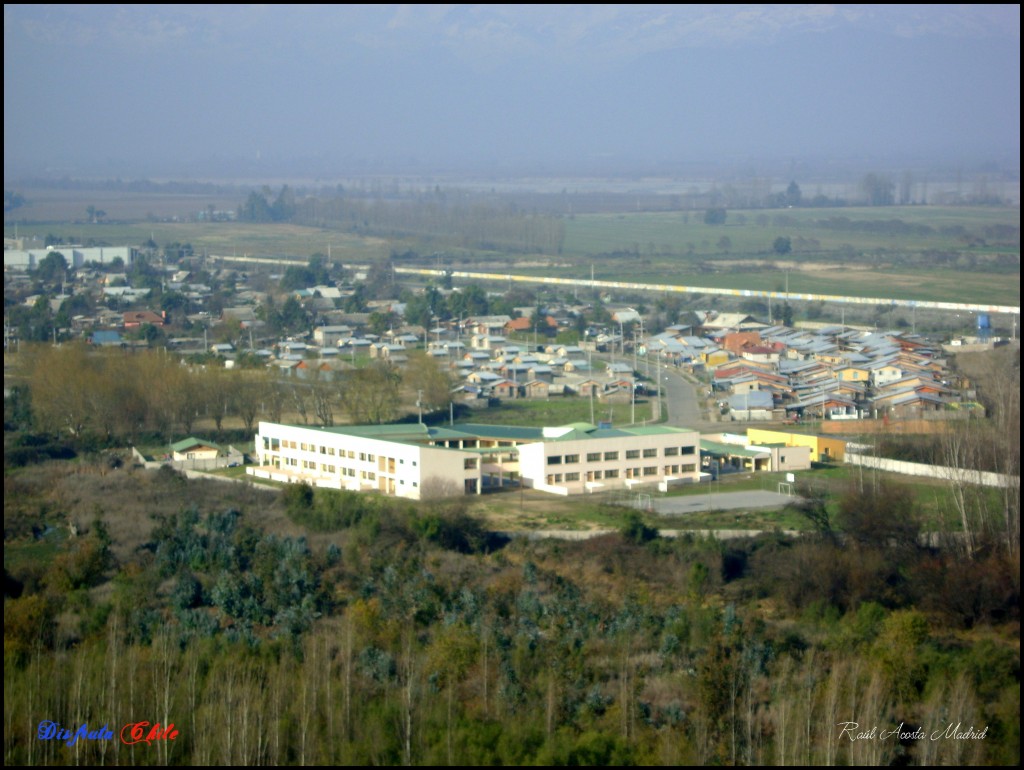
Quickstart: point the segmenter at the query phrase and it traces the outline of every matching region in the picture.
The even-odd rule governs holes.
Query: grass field
[[[552,426],[591,421],[591,407],[589,399],[573,397],[555,397],[545,400],[522,400],[504,401],[499,406],[491,407],[478,413],[474,412],[459,421],[514,426]],[[610,420],[613,426],[624,427],[629,425],[634,414],[636,424],[644,424],[652,420],[652,404],[645,400],[638,400],[634,410],[632,404],[604,404],[594,401],[594,421]]]
[[[578,531],[619,528],[624,522],[625,509],[613,504],[620,498],[615,493],[566,498],[556,497],[531,490],[513,490],[481,496],[472,502],[472,512],[484,518],[491,528],[508,531],[563,529]],[[659,516],[645,513],[643,518],[648,525],[662,529],[740,529],[809,531],[811,526],[807,519],[791,508],[717,511],[691,513],[681,516]],[[933,532],[942,529],[957,531],[959,527],[948,487],[942,482],[879,472],[865,472],[865,484],[890,482],[912,490],[923,531]],[[784,474],[737,474],[724,477],[710,488],[707,484],[685,486],[671,492],[668,496],[714,496],[720,493],[753,490],[775,491]],[[817,469],[800,474],[799,478],[830,498],[829,509],[834,517],[837,507],[837,499],[851,482],[860,482],[860,470],[846,465]],[[655,497],[666,496],[653,491]]]
[[[161,246],[168,243],[191,243],[194,253],[221,256],[293,257],[304,262],[314,253],[331,253],[332,258],[344,261],[362,262],[380,259],[390,255],[392,245],[382,239],[363,237],[336,231],[286,224],[264,224],[229,222],[149,222],[129,224],[109,223],[87,224],[30,224],[17,226],[18,236],[26,239],[26,247],[41,248],[48,233],[58,235],[66,242],[76,243],[99,242],[115,245],[139,245],[151,239]],[[5,236],[14,236],[14,226],[5,226]],[[39,240],[34,243],[30,239],[34,236]]]
[[[844,266],[838,263],[828,266],[818,263],[808,268],[797,266],[787,274],[777,267],[721,262],[722,272],[703,272],[690,260],[680,256],[677,260],[633,258],[624,257],[614,262],[599,263],[595,277],[601,280],[760,291],[783,291],[787,285],[791,293],[823,294],[874,298],[966,302],[1018,306],[1020,299],[1019,271],[1010,274],[931,269],[874,268],[860,265]],[[580,268],[564,267],[550,269],[545,273],[568,278],[582,278]]]
[[[582,214],[564,220],[565,239],[559,255],[513,255],[482,252],[449,254],[455,267],[493,271],[495,264],[514,272],[582,278],[593,274],[603,280],[772,291],[787,288],[794,293],[839,294],[882,298],[1020,305],[1019,207],[902,207],[730,211],[724,225],[705,225],[702,212]],[[13,218],[19,219],[17,233],[39,247],[49,233],[70,242],[138,245],[152,239],[160,245],[173,242],[190,243],[199,254],[305,258],[319,251],[343,261],[368,262],[410,249],[430,253],[430,243],[418,245],[415,239],[383,239],[334,230],[285,224],[185,221],[211,204],[220,209],[232,209],[239,201],[209,200],[203,195],[156,195],[82,191],[45,191],[29,195],[30,204],[7,214],[4,235],[14,236]],[[87,205],[104,208],[110,221],[91,225],[84,221]],[[777,237],[790,237],[793,249],[788,255],[776,254],[772,246]],[[902,225],[875,230],[873,226],[897,221]]]
[[[950,228],[961,227],[966,231],[980,234],[987,228],[999,225],[1020,228],[1020,211],[1016,208],[885,207],[881,208],[798,209],[730,212],[724,225],[705,225],[701,212],[580,215],[565,221],[565,240],[563,253],[568,256],[583,256],[629,250],[644,255],[660,253],[714,255],[772,255],[773,241],[780,236],[818,240],[820,253],[834,252],[847,245],[864,252],[880,249],[913,251],[936,250],[962,250],[965,244]],[[930,234],[912,233],[893,235],[862,229],[836,229],[823,226],[822,221],[841,218],[854,222],[875,223],[899,220],[911,227],[925,226],[935,231]],[[717,244],[725,236],[732,242],[726,251]],[[1019,254],[1019,242],[1011,251]]]

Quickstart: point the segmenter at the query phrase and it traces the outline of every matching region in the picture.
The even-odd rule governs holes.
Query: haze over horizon
[[[946,6],[749,5],[655,6],[5,6],[5,179],[26,175],[195,177],[297,174],[341,175],[366,171],[482,171],[501,174],[649,171],[699,164],[866,162],[1019,168],[1020,118],[1020,5]]]

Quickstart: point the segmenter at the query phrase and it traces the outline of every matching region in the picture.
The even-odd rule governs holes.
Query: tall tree
[[[422,351],[415,351],[410,354],[402,376],[403,382],[408,390],[417,395],[421,405],[428,411],[445,408],[451,398],[452,379],[447,368],[435,358]]]
[[[61,252],[57,251],[51,251],[39,261],[36,267],[35,275],[37,279],[45,283],[58,283],[65,280],[69,266],[67,260]]]
[[[356,423],[371,423],[376,424],[388,422],[396,417],[399,401],[399,387],[400,377],[393,367],[385,362],[375,362],[367,367],[350,372],[345,379],[342,392],[342,403],[351,420]]]

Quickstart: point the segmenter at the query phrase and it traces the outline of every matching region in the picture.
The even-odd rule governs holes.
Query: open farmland
[[[48,234],[58,235],[66,242],[86,244],[91,243],[140,245],[151,239],[161,246],[168,243],[190,243],[196,253],[224,256],[239,255],[277,257],[294,257],[303,262],[312,254],[331,252],[333,258],[345,261],[369,261],[384,258],[390,253],[392,245],[382,239],[360,236],[342,232],[284,223],[206,222],[160,222],[120,223],[109,222],[97,224],[77,223],[72,225],[40,224],[18,225],[18,237],[26,238],[26,247],[39,247]],[[14,227],[6,226],[4,235],[13,237]],[[35,244],[28,239],[39,238]]]
[[[183,194],[98,190],[29,190],[27,204],[7,213],[5,235],[17,233],[32,247],[51,234],[71,243],[142,244],[190,243],[199,254],[308,258],[309,254],[330,252],[336,260],[364,263],[411,250],[427,256],[423,266],[448,265],[456,269],[487,269],[568,278],[594,277],[603,280],[804,293],[1008,305],[1019,305],[1020,252],[1019,208],[918,206],[863,208],[729,210],[724,225],[705,224],[703,211],[655,213],[581,214],[561,219],[565,232],[559,254],[502,253],[485,250],[450,249],[439,255],[431,233],[384,237],[338,229],[283,223],[209,222],[195,220],[205,209],[232,210],[241,201],[228,194]],[[107,221],[85,222],[88,206],[103,209]],[[786,239],[790,250],[776,250],[776,239]]]
[[[1019,305],[1020,250],[1019,245],[1019,209],[912,207],[868,209],[795,209],[782,211],[730,212],[725,225],[705,225],[701,212],[658,214],[582,215],[567,221],[562,266],[550,271],[562,277],[577,276],[593,267],[597,279],[772,291],[786,289],[794,293],[836,293],[871,297]],[[772,248],[777,238],[788,238],[792,251],[780,254]],[[565,265],[564,260],[574,260],[577,266]]]
[[[725,225],[705,225],[702,212],[579,215],[566,220],[564,254],[574,256],[621,252],[685,254],[705,256],[771,254],[775,237],[792,237],[795,255],[806,254],[807,258],[843,251],[849,246],[862,253],[877,250],[915,252],[931,250],[962,251],[968,245],[963,238],[973,236],[993,242],[983,247],[979,242],[970,248],[987,252],[997,249],[1019,254],[1019,208],[897,207],[728,211]],[[719,244],[723,236],[731,241],[727,249]],[[805,239],[803,248],[796,246],[799,238]]]

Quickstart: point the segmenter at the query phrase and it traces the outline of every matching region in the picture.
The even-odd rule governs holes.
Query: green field
[[[993,226],[1003,225],[1020,228],[1019,208],[884,207],[866,208],[761,210],[729,212],[725,225],[705,225],[701,212],[579,215],[567,220],[563,253],[572,257],[626,251],[647,255],[665,253],[680,255],[760,255],[775,257],[772,251],[774,239],[780,236],[818,240],[818,249],[807,247],[808,256],[836,251],[847,245],[864,252],[878,249],[916,251],[931,249],[961,251],[966,244],[950,228],[962,227],[965,231],[980,234]],[[932,229],[931,234],[912,232],[897,234],[878,233],[863,229],[837,229],[824,226],[821,222],[842,218],[858,223],[904,222],[910,230],[920,225]],[[732,241],[727,250],[718,245],[723,236]],[[1019,255],[1019,237],[1010,251]],[[794,252],[798,258],[802,252],[794,242]]]
[[[313,253],[331,253],[332,258],[344,261],[364,262],[384,258],[390,253],[392,245],[381,239],[364,237],[342,232],[287,224],[176,222],[126,223],[27,224],[17,226],[18,237],[26,239],[27,248],[41,248],[47,234],[57,235],[66,242],[84,244],[94,242],[115,245],[140,245],[151,239],[161,246],[174,242],[191,244],[196,255],[234,256],[291,257],[304,261]],[[13,237],[16,229],[12,226],[5,226],[5,236]],[[39,239],[34,244],[30,239],[34,236]]]
[[[595,279],[747,290],[849,295],[869,297],[1019,305],[1019,209],[911,207],[879,209],[787,210],[783,212],[732,212],[725,226],[704,225],[701,213],[677,214],[580,215],[567,222],[564,253],[569,259],[548,271],[563,277],[579,277],[593,266]],[[895,220],[902,222],[891,234],[855,228]],[[777,237],[790,238],[793,252],[783,255],[772,250]],[[820,224],[833,217],[849,220],[849,229],[833,229]],[[917,226],[930,228],[932,232],[916,232]]]
[[[589,399],[573,397],[553,397],[546,400],[522,400],[504,401],[499,406],[491,407],[479,413],[472,413],[462,422],[482,422],[488,424],[522,426],[551,426],[564,425],[576,422],[590,422],[591,416]],[[593,405],[595,421],[610,420],[614,426],[623,427],[629,425],[634,414],[636,424],[644,424],[652,419],[652,404],[645,400],[638,400],[634,408],[632,404],[605,404],[595,401]]]
[[[747,290],[850,295],[869,297],[1019,305],[1020,286],[1019,207],[898,207],[729,211],[724,225],[705,225],[702,211],[659,213],[580,214],[563,219],[564,240],[559,254],[526,255],[460,250],[446,252],[448,263],[457,269],[512,272],[579,278],[588,278],[593,267],[595,279]],[[324,228],[282,224],[190,221],[208,205],[230,210],[239,201],[209,200],[201,195],[155,195],[82,191],[45,191],[28,195],[31,203],[8,213],[4,235],[15,235],[12,219],[18,217],[17,234],[36,247],[51,233],[69,242],[141,245],[151,239],[161,245],[172,242],[191,243],[197,254],[306,258],[315,252],[328,253],[342,261],[367,262],[410,249],[432,255],[432,235],[383,238]],[[87,204],[103,207],[109,221],[93,224],[84,221]],[[789,238],[792,250],[782,255],[772,248],[777,238]],[[436,268],[436,258],[423,261]]]

